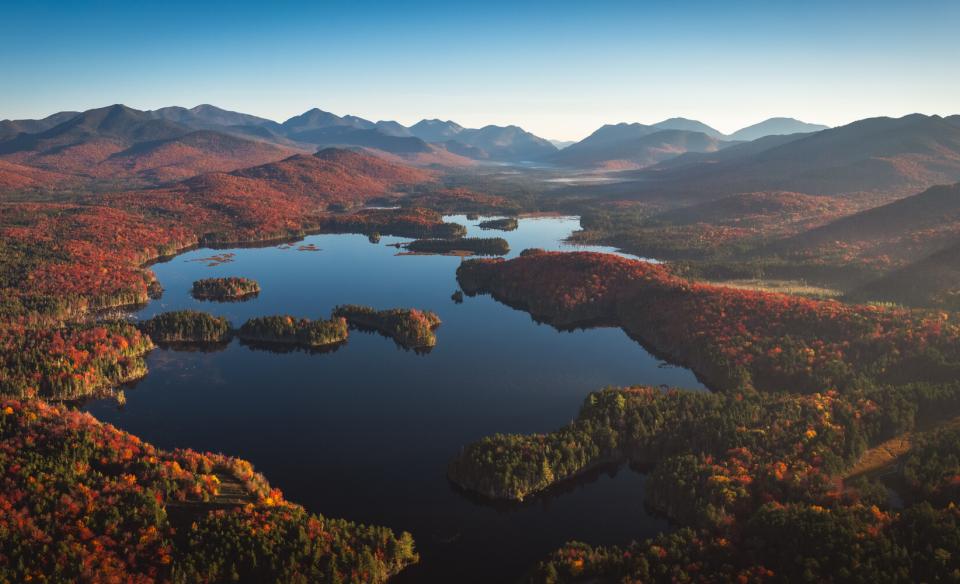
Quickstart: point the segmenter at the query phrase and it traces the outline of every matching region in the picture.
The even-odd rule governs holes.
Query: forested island
[[[376,331],[395,340],[397,344],[404,348],[417,349],[431,348],[436,345],[436,337],[434,331],[441,323],[440,318],[433,312],[414,309],[398,309],[377,310],[370,307],[357,305],[341,305],[333,309],[332,318],[343,318],[352,326],[363,329]]]
[[[479,228],[486,230],[490,230],[513,231],[517,229],[519,224],[517,218],[513,217],[509,217],[505,218],[502,218],[486,220],[479,223]]]
[[[237,336],[244,341],[260,343],[274,343],[298,345],[310,348],[316,348],[339,344],[347,340],[349,333],[347,322],[344,318],[335,317],[329,320],[313,320],[283,315],[252,318],[244,323],[237,332]]]
[[[232,331],[229,321],[223,317],[218,317],[202,312],[190,310],[182,310],[162,313],[139,324],[141,330],[148,334],[153,341],[167,343],[220,343],[228,341],[231,337]]]
[[[208,278],[195,281],[192,286],[192,294],[196,299],[223,301],[231,301],[247,299],[257,295],[260,291],[260,284],[252,279],[240,277],[223,277],[219,278]]]
[[[444,222],[441,214],[436,211],[423,208],[404,208],[400,209],[365,209],[349,214],[335,214],[324,217],[318,225],[320,230],[327,233],[356,233],[372,236],[373,234],[405,237],[458,238],[466,235],[466,228],[460,224]]]
[[[408,252],[430,254],[450,254],[465,253],[475,255],[506,255],[510,250],[508,242],[502,238],[460,238],[458,239],[421,239],[410,242],[405,246]]]

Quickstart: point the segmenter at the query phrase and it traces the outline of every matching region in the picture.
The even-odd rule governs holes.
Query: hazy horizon
[[[409,125],[424,118],[450,119],[468,127],[514,124],[548,139],[579,140],[606,123],[630,122],[653,123],[672,116],[698,119],[725,133],[780,115],[833,126],[868,117],[959,113],[960,79],[948,74],[960,56],[952,29],[960,17],[960,5],[948,1],[847,3],[842,6],[816,1],[794,6],[772,6],[758,2],[739,2],[719,8],[701,1],[678,6],[657,1],[639,6],[611,2],[603,11],[571,3],[534,4],[518,8],[497,1],[477,8],[425,2],[399,5],[327,3],[322,6],[263,8],[253,2],[194,6],[183,3],[133,7],[106,2],[64,6],[48,2],[7,8],[1,46],[5,54],[19,56],[0,63],[0,77],[6,81],[0,104],[0,118],[41,118],[61,110],[84,110],[120,102],[138,109],[204,103],[280,121],[314,108],[376,120],[391,119]]]

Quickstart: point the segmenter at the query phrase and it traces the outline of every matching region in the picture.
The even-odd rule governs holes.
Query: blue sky
[[[120,102],[140,109],[206,103],[281,120],[316,106],[337,113],[411,123],[428,116],[455,120],[466,126],[515,123],[549,138],[579,139],[602,124],[623,121],[654,122],[673,115],[697,118],[725,132],[778,114],[834,125],[876,115],[960,113],[960,4],[957,0],[883,1],[769,1],[497,2],[249,2],[202,3],[24,2],[0,5],[0,118],[40,117],[65,109],[86,109]]]

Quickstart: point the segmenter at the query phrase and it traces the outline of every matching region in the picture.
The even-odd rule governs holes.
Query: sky
[[[960,114],[960,0],[889,1],[885,0],[648,1],[458,2],[261,2],[51,2],[22,0],[0,4],[0,119],[38,118],[63,110],[83,110],[119,102],[140,109],[205,103],[281,121],[315,107],[336,113],[413,123],[423,118],[452,119],[467,127],[515,124],[550,139],[578,140],[605,123],[632,122],[652,123],[673,116],[697,118],[726,133],[775,115],[834,125],[879,115]]]

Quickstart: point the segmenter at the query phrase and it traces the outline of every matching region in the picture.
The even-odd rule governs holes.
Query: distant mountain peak
[[[828,129],[825,125],[807,123],[790,117],[774,117],[741,129],[728,136],[731,140],[742,141],[751,141],[768,136],[815,132]]]
[[[651,125],[654,128],[666,130],[679,130],[695,132],[701,132],[712,138],[716,138],[720,139],[725,138],[724,134],[704,123],[699,121],[681,117],[673,117]]]

